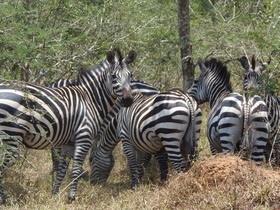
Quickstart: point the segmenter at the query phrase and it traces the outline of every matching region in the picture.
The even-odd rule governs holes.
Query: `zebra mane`
[[[100,76],[106,71],[109,69],[110,65],[107,59],[104,60],[99,64],[93,67],[85,69],[82,69],[80,73],[78,74],[77,79],[77,83],[78,83],[83,80],[83,77],[87,77],[87,75],[94,75],[95,77],[95,78]]]
[[[210,60],[206,60],[205,59],[204,64],[207,69],[207,71],[211,71],[214,74],[219,78],[222,79],[223,83],[226,87],[227,90],[232,91],[232,86],[230,80],[230,72],[229,72],[227,67],[224,63],[220,61],[215,58],[211,58]]]

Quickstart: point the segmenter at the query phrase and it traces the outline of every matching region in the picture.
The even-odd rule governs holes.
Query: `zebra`
[[[280,99],[276,95],[264,92],[264,100],[268,108],[269,132],[269,137],[268,142],[265,149],[266,161],[271,162],[272,157],[275,158],[275,163],[280,165],[280,137],[279,133],[280,119]],[[260,78],[268,65],[271,63],[271,59],[267,62],[263,62],[258,67],[256,64],[256,59],[253,54],[251,62],[251,67],[248,60],[246,56],[244,56],[239,59],[241,65],[245,71],[244,78],[244,90],[247,91],[251,90],[253,88],[260,88],[262,92],[262,88],[266,89],[265,87],[261,88],[264,85]]]
[[[120,99],[122,106],[130,106],[133,100],[132,90],[130,84],[132,77],[129,65],[136,59],[136,52],[132,50],[124,59],[119,49],[107,52],[107,58],[97,66],[91,69],[81,72],[76,80],[76,85],[58,88],[43,87],[27,83],[3,84],[0,85],[0,147],[1,151],[0,182],[0,198],[2,203],[5,203],[6,197],[3,191],[2,180],[2,173],[4,169],[12,164],[19,155],[19,149],[20,145],[34,149],[44,149],[50,147],[55,147],[63,145],[62,150],[63,157],[60,161],[56,180],[52,190],[53,195],[58,194],[59,189],[69,164],[69,158],[65,157],[74,150],[72,174],[72,180],[69,191],[68,198],[70,202],[75,200],[78,182],[77,178],[80,173],[85,157],[91,147],[93,141],[97,138],[99,127],[116,100]]]
[[[130,83],[131,88],[133,94],[141,93],[144,95],[148,96],[153,95],[159,93],[158,89],[145,82],[141,80],[138,80],[132,79]],[[56,173],[58,170],[59,159],[61,158],[62,149],[61,147],[57,147],[55,148],[51,148],[51,154],[53,166],[53,173]],[[68,86],[72,86],[76,84],[76,81],[72,79],[58,79],[58,80],[54,82],[49,85],[51,88],[56,88]],[[115,116],[121,107],[121,106],[118,102],[118,105],[113,105],[114,109],[113,109],[107,114],[110,115],[106,117],[105,120],[111,116],[111,115]],[[145,166],[149,161],[149,155],[145,155],[146,158],[144,162]],[[106,124],[106,122],[103,122],[100,130],[103,130],[103,128]],[[73,154],[73,152],[71,157],[72,159]],[[84,169],[82,172],[83,173]]]
[[[232,87],[230,83],[230,73],[227,68],[227,66],[215,58],[210,58],[212,59],[203,61],[199,58],[198,63],[200,70],[200,75],[194,81],[192,86],[188,91],[191,96],[200,104],[208,101],[211,109],[208,117],[207,126],[207,135],[210,145],[211,153],[214,155],[218,153],[225,153],[241,151],[243,154],[242,158],[250,158],[260,165],[264,158],[263,152],[268,139],[268,132],[267,123],[268,119],[267,114],[267,106],[260,96],[255,95],[247,99],[246,96],[232,91]]]
[[[128,161],[131,177],[131,188],[134,189],[138,186],[143,167],[139,165],[144,153],[155,154],[160,165],[161,175],[161,179],[166,179],[167,173],[167,155],[178,173],[186,170],[190,167],[190,163],[197,155],[197,149],[199,138],[200,128],[202,117],[201,111],[195,100],[183,91],[179,89],[174,89],[166,92],[162,92],[152,96],[148,97],[141,95],[135,96],[133,104],[127,108],[121,108],[116,117],[113,117],[107,127],[105,128],[96,148],[90,152],[91,183],[94,184],[105,182],[109,176],[110,172],[114,165],[114,158],[112,154],[113,150],[120,140],[122,141],[123,149]]]

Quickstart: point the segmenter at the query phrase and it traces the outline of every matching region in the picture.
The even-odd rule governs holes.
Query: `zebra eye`
[[[111,74],[112,79],[115,79],[117,76],[115,74]]]

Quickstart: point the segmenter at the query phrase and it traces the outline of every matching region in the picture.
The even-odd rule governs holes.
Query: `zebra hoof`
[[[75,196],[71,195],[73,196],[69,195],[68,198],[68,204],[71,204],[74,200],[75,202],[76,197],[75,199]]]
[[[6,203],[6,196],[4,195],[3,194],[0,198],[0,204],[3,205]]]
[[[131,188],[132,190],[136,190],[138,186],[139,185],[133,184],[132,183]]]

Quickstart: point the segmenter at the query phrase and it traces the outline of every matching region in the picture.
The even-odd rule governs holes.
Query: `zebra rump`
[[[97,146],[91,153],[91,183],[95,184],[106,181],[114,164],[112,152],[116,145],[121,140],[123,145],[123,149],[128,161],[131,177],[131,188],[137,187],[143,167],[141,167],[140,157],[147,153],[159,155],[166,152],[168,158],[178,172],[187,170],[190,166],[191,161],[197,157],[197,150],[201,121],[201,111],[196,102],[187,94],[181,90],[176,89],[161,93],[148,97],[141,95],[136,96],[134,101],[131,107],[121,109],[117,116],[111,120],[108,126],[102,134]],[[162,159],[162,170],[166,169],[166,160]]]
[[[207,136],[209,141],[212,154],[234,152],[240,151],[242,148],[243,157],[249,157],[256,161],[256,163],[260,163],[263,161],[264,157],[263,151],[267,143],[268,135],[268,131],[267,124],[268,120],[267,113],[267,106],[260,96],[255,95],[251,96],[242,95],[238,93],[233,93],[230,81],[230,74],[226,66],[221,62],[214,58],[204,61],[199,58],[198,63],[200,70],[200,75],[195,80],[190,90],[190,95],[196,99],[199,104],[209,101],[211,110],[208,117],[207,126]]]
[[[261,78],[266,68],[270,63],[271,59],[267,62],[262,62],[258,67],[256,64],[256,59],[253,54],[250,66],[248,59],[244,56],[239,59],[242,66],[245,71],[244,78],[244,90],[249,91],[255,87],[263,96],[264,93],[264,100],[267,106],[268,110],[269,132],[269,137],[268,142],[266,146],[265,151],[266,160],[275,164],[279,166],[280,164],[280,137],[279,133],[280,119],[280,100],[277,96],[272,93],[266,93],[272,90],[267,90],[266,85],[263,81],[264,78]]]

